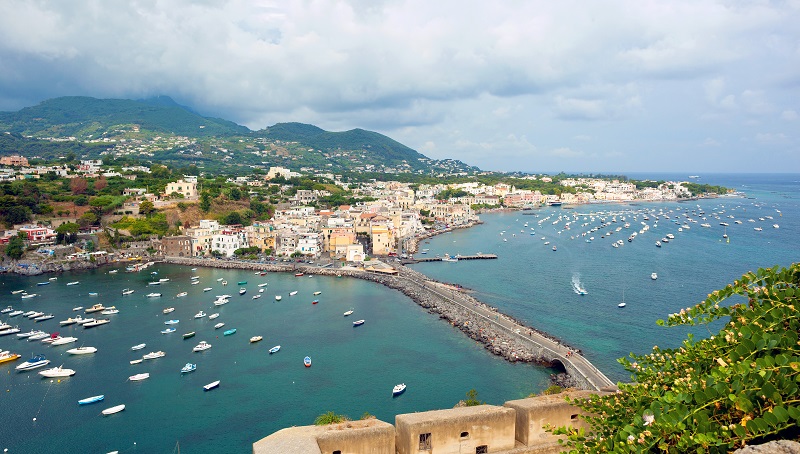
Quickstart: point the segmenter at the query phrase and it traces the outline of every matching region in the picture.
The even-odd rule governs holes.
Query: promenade
[[[301,272],[309,274],[352,277],[372,281],[400,291],[429,312],[447,321],[494,354],[513,362],[530,362],[565,370],[570,380],[559,380],[561,385],[596,391],[615,391],[617,386],[579,352],[554,337],[523,324],[474,298],[457,287],[431,280],[423,274],[402,266],[398,268],[398,274],[391,275],[384,273],[351,268],[339,268],[321,267],[296,263],[264,263],[224,260],[167,257],[163,261],[179,265],[280,272]]]

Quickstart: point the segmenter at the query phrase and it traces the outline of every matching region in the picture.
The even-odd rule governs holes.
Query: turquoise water
[[[490,253],[499,255],[497,260],[460,261],[456,263],[433,262],[414,265],[415,269],[437,279],[457,283],[475,290],[476,297],[533,326],[552,334],[581,349],[588,358],[614,381],[628,380],[629,376],[615,360],[632,352],[646,354],[653,345],[665,347],[679,345],[688,331],[681,328],[661,328],[654,321],[705,299],[710,292],[723,287],[748,271],[776,265],[786,266],[800,259],[800,249],[797,238],[800,222],[800,175],[708,175],[699,180],[704,183],[725,185],[746,192],[747,198],[722,198],[696,201],[578,206],[573,209],[544,208],[531,215],[516,212],[481,215],[484,225],[433,238],[419,247],[430,249],[427,255]],[[581,220],[564,231],[564,221],[552,224],[558,217],[601,211],[618,213],[618,222],[591,234],[596,239],[588,244],[580,233],[600,223],[598,215],[595,222]],[[629,243],[627,237],[643,220],[640,214],[635,222],[631,216],[644,210],[669,212],[671,219],[661,219],[653,229],[654,216],[647,222],[652,228]],[[678,227],[685,224],[683,214],[699,207],[705,211],[708,220],[689,223],[690,229],[679,233]],[[600,235],[623,225],[623,214],[632,226],[605,238]],[[677,238],[659,249],[654,243],[668,233],[674,234]],[[573,292],[573,279],[589,293],[583,296]],[[637,178],[683,178],[687,176],[637,175]],[[711,217],[711,212],[725,210],[718,220]],[[610,243],[623,239],[624,245],[616,249]],[[697,335],[709,335],[706,329],[697,329]],[[616,306],[624,299],[627,306],[622,310]],[[536,236],[530,235],[530,227],[535,227]],[[723,239],[726,228],[730,243]],[[729,227],[720,226],[719,222],[729,222]],[[675,225],[676,213],[682,222]],[[753,229],[757,226],[764,228],[760,233]],[[657,280],[650,279],[653,272],[657,273]],[[540,225],[537,221],[552,216]],[[700,227],[707,222],[711,228]]]
[[[76,376],[61,381],[41,380],[36,372],[15,373],[19,361],[0,365],[2,399],[0,448],[12,453],[172,452],[177,440],[185,453],[249,452],[251,443],[283,427],[311,424],[315,416],[330,410],[357,418],[365,411],[393,424],[395,414],[451,407],[473,387],[480,399],[496,405],[546,388],[550,370],[501,360],[395,291],[361,280],[272,274],[262,277],[249,272],[158,265],[158,277],[172,279],[161,287],[147,287],[151,272],[106,274],[110,268],[62,275],[49,286],[35,287],[50,276],[27,278],[9,275],[0,276],[0,305],[55,313],[56,318],[38,324],[19,317],[10,319],[25,331],[34,327],[80,338],[76,344],[52,348],[11,337],[0,337],[0,348],[24,355],[44,353],[56,364],[77,370]],[[682,330],[656,327],[655,320],[696,302],[750,270],[766,266],[791,264],[800,257],[797,236],[800,219],[800,175],[720,175],[702,177],[702,182],[728,185],[747,192],[752,199],[727,198],[692,202],[594,206],[540,210],[535,217],[518,212],[483,215],[483,226],[436,237],[420,247],[430,248],[429,254],[497,253],[500,259],[414,265],[429,276],[473,288],[478,298],[577,347],[614,380],[629,379],[615,360],[631,352],[646,353],[652,345],[675,346],[686,336]],[[628,237],[628,229],[601,240],[598,230],[592,243],[568,239],[585,228],[556,233],[565,224],[551,225],[558,215],[614,210],[631,214],[643,210],[695,210],[699,204],[709,215],[716,208],[745,222],[738,226],[728,217],[730,242],[723,241],[720,221],[709,217],[709,230],[693,222],[685,233],[667,220],[616,250],[609,243]],[[99,302],[121,309],[111,323],[96,328],[58,327],[58,322],[75,314],[71,309]],[[157,349],[166,351],[166,357],[131,366],[129,361]],[[80,344],[99,348],[95,355],[71,356],[63,352]],[[124,412],[108,417],[100,417],[100,410],[122,403],[128,405]],[[9,291],[23,288],[42,295],[24,302]],[[164,320],[180,318],[175,334],[161,335]],[[229,304],[216,309],[212,305],[215,294],[234,294]],[[746,219],[770,215],[775,220],[758,223],[765,229],[757,233]],[[76,400],[105,393],[104,402],[79,407]],[[653,243],[671,231],[677,239],[658,250]],[[230,337],[212,328],[220,320],[238,332]],[[200,310],[222,313],[217,320],[191,318]],[[391,387],[405,381],[409,391],[392,400]],[[197,371],[181,377],[180,368],[188,361],[197,363]],[[152,378],[132,384],[126,377],[148,371]],[[201,354],[190,350],[203,339],[214,346]],[[204,394],[202,385],[221,379],[221,388]],[[573,293],[573,278],[589,292],[584,297]],[[236,281],[248,280],[246,296],[238,296]],[[261,299],[252,300],[260,282],[269,282]],[[311,369],[304,368],[301,361],[307,354],[314,360]],[[275,344],[283,345],[280,352],[271,356],[266,351]],[[148,348],[134,353],[129,347],[144,342]],[[151,291],[164,293],[161,299],[144,298]],[[182,332],[197,331],[196,337],[183,341]],[[132,296],[120,296],[126,286],[137,290]],[[263,335],[262,343],[249,344],[252,335]],[[366,319],[364,326],[352,328],[352,320]],[[200,275],[200,285],[189,285],[193,274]],[[223,288],[216,279],[224,278],[232,284]],[[356,311],[350,318],[341,316],[350,307]],[[177,307],[171,314],[162,314],[163,307]],[[618,309],[624,291],[627,308]],[[186,298],[174,298],[181,290],[190,293]],[[538,220],[553,215],[539,227]]]
[[[251,443],[284,427],[312,424],[315,417],[329,410],[358,419],[365,411],[393,424],[395,414],[452,407],[472,388],[478,390],[480,399],[497,404],[545,389],[551,371],[530,365],[506,363],[490,354],[449,325],[428,314],[402,294],[370,282],[344,278],[302,277],[278,273],[256,276],[251,272],[199,268],[195,274],[188,267],[158,266],[139,273],[106,274],[110,267],[88,272],[62,274],[51,285],[36,287],[50,276],[27,278],[3,274],[0,305],[55,313],[56,318],[38,323],[19,317],[10,319],[26,332],[33,327],[79,337],[78,343],[53,348],[11,336],[0,337],[0,349],[21,353],[23,359],[0,365],[2,400],[0,449],[9,449],[9,453],[170,452],[179,440],[183,453],[249,452]],[[73,326],[59,327],[57,322],[75,314],[73,306],[90,306],[97,302],[116,306],[120,311],[109,324],[90,329]],[[75,369],[76,375],[58,382],[38,377],[38,370],[18,374],[13,368],[28,356],[44,352],[53,364]],[[166,352],[166,357],[130,366],[129,361],[157,349]],[[98,347],[94,355],[70,356],[64,351],[82,345]],[[153,269],[171,282],[155,287],[146,285]],[[102,403],[78,407],[77,400],[99,394],[107,396]],[[9,291],[23,288],[41,295],[24,302]],[[159,334],[167,319],[180,319],[175,334]],[[107,417],[100,416],[100,410],[125,403],[126,411]],[[408,392],[393,400],[391,387],[401,382],[408,384]],[[214,309],[214,295],[232,294],[231,303]],[[214,346],[203,353],[192,353],[192,348],[203,339]],[[181,377],[180,368],[189,361],[197,364],[197,371]],[[216,320],[192,318],[201,309],[207,313],[220,312]],[[129,383],[128,376],[149,371],[150,379]],[[221,379],[220,389],[203,393],[202,385]],[[261,299],[252,300],[261,282],[269,282]],[[247,294],[239,297],[236,282],[247,280]],[[129,347],[144,342],[148,347],[134,353]],[[182,332],[197,331],[197,336],[183,341]],[[250,345],[250,336],[263,335],[264,341]],[[148,292],[162,292],[163,298],[146,299]],[[311,369],[301,363],[307,354],[313,359]],[[133,295],[121,297],[122,288],[136,289]],[[190,275],[200,275],[199,285],[190,285]],[[280,343],[280,352],[269,356],[268,349]],[[353,320],[366,319],[365,325],[353,329]],[[229,327],[238,329],[232,336],[221,335]],[[176,311],[164,316],[162,308],[174,306]],[[224,329],[213,330],[214,323],[225,322]],[[345,318],[342,313],[352,307],[355,314]],[[225,278],[231,285],[222,287],[217,278]],[[184,298],[174,297],[184,290],[190,294]],[[76,280],[81,284],[67,287],[65,283]],[[275,294],[282,294],[283,300],[275,303]],[[209,293],[201,291],[206,286],[215,288]],[[99,297],[89,297],[88,292],[99,292]]]

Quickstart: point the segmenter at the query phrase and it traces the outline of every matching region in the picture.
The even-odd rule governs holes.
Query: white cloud
[[[793,121],[797,120],[798,116],[797,112],[793,110],[784,110],[781,115],[781,118],[786,121]]]

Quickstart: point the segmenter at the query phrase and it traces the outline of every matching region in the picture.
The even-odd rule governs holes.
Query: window
[[[469,432],[463,431],[465,432],[461,432],[460,436],[463,440],[464,439],[469,437]]]
[[[431,450],[432,448],[431,435],[430,433],[419,434],[419,449],[420,451],[427,450]]]
[[[486,454],[489,452],[488,449],[488,445],[481,445],[476,447],[476,454]]]
[[[572,414],[570,418],[572,421],[577,420],[579,415],[577,414]]]
[[[341,454],[341,450],[336,450],[331,454]]]

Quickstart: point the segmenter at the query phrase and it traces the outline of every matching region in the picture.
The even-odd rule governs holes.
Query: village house
[[[198,198],[197,183],[196,181],[186,181],[182,179],[176,182],[168,183],[164,192],[164,197],[170,197],[174,193],[180,194],[184,199],[195,200]]]
[[[14,166],[18,166],[27,167],[29,164],[27,158],[17,155],[10,156],[6,156],[0,157],[0,165]]]
[[[163,237],[160,241],[156,242],[155,247],[158,253],[167,257],[192,257],[192,238],[187,235],[177,236]]]

